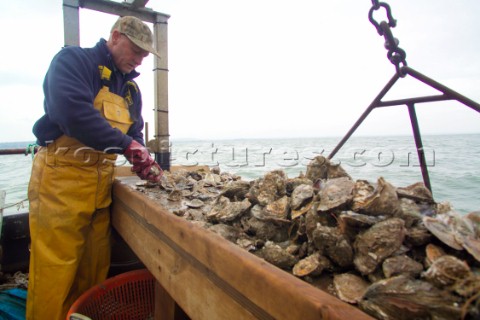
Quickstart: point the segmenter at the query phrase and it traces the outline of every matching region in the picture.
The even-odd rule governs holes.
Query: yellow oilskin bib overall
[[[41,148],[34,158],[28,193],[30,204],[30,217],[31,249],[29,283],[26,320],[64,320],[70,307],[81,294],[91,287],[104,281],[108,273],[110,262],[110,217],[111,191],[113,179],[113,172],[116,155],[93,150],[73,138],[63,135],[47,146]],[[105,85],[94,99],[94,106],[108,121],[113,126],[126,134],[132,123],[127,104],[124,98],[110,92]]]

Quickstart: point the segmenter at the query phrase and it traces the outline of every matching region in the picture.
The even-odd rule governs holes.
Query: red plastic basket
[[[101,284],[91,288],[79,297],[71,307],[67,316],[68,320],[73,313],[86,316],[94,320],[140,320],[153,319],[154,309],[154,295],[155,279],[147,269],[142,269],[124,273],[108,279]]]

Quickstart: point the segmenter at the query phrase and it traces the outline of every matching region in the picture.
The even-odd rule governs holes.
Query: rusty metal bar
[[[450,97],[444,94],[442,95],[429,96],[410,98],[405,99],[391,100],[378,103],[378,107],[383,107],[399,105],[407,105],[411,103],[415,104],[418,103],[434,102],[450,100],[454,99]]]
[[[431,185],[428,171],[426,163],[425,155],[422,140],[417,118],[414,104],[412,103],[407,105],[413,132],[419,161],[422,175],[425,186],[432,192],[432,188]]]
[[[15,148],[11,149],[0,149],[0,155],[12,155],[21,154],[25,155],[29,154],[29,150],[28,150],[24,148]]]
[[[346,142],[354,132],[360,125],[373,109],[377,107],[381,101],[381,100],[385,95],[393,86],[400,77],[397,73],[396,73],[382,90],[372,102],[368,108],[364,112],[344,137],[329,155],[327,159],[332,159],[339,150]]]
[[[462,103],[480,113],[480,104],[468,98],[445,86],[428,77],[413,69],[407,66],[401,67],[407,74],[428,85],[442,92],[446,95]]]
[[[377,96],[344,137],[333,150],[328,157],[329,160],[334,157],[339,150],[346,142],[374,108],[381,107],[386,107],[400,105],[406,105],[408,109],[417,151],[417,153],[425,186],[431,191],[432,190],[422,142],[421,135],[415,110],[415,103],[434,102],[450,100],[456,100],[480,113],[480,104],[439,83],[415,70],[407,66],[403,66],[400,71],[395,74],[392,78]],[[387,101],[380,101],[402,75],[409,75],[443,93],[442,95],[427,96]]]

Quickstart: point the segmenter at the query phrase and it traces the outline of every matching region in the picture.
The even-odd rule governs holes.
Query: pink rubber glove
[[[132,164],[132,171],[136,173],[142,180],[147,180],[153,182],[159,182],[163,174],[163,170],[161,168],[153,159],[150,155],[149,151],[142,145],[133,139],[131,143],[127,148],[124,153],[124,155],[128,161]]]

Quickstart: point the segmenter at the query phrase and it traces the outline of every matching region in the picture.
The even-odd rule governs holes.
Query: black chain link
[[[396,27],[396,21],[393,17],[390,6],[386,3],[376,0],[372,0],[372,6],[369,12],[369,20],[374,26],[379,34],[385,38],[385,48],[388,50],[387,57],[392,64],[394,64],[398,75],[401,77],[405,77],[406,75],[402,68],[407,65],[406,58],[406,52],[402,49],[398,47],[399,42],[398,39],[394,38],[391,28]],[[377,22],[373,16],[374,12],[380,10],[382,7],[385,11],[387,16],[388,21]]]

